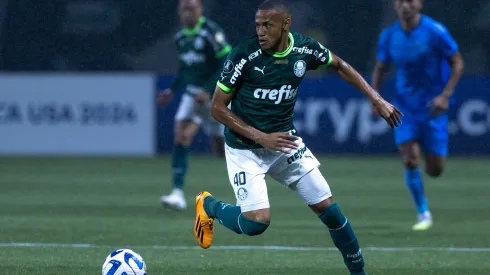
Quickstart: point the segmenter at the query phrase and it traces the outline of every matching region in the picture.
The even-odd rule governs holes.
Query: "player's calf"
[[[339,250],[344,258],[344,262],[352,274],[364,274],[364,262],[362,253],[355,234],[349,222],[341,211],[339,206],[333,200],[329,186],[319,170],[315,168],[307,174],[302,177],[296,184],[295,188],[298,193],[318,216],[323,223],[327,226],[332,239],[335,245]]]
[[[414,141],[410,141],[399,145],[398,147],[403,159],[405,167],[404,174],[405,182],[410,193],[418,213],[418,214],[422,214],[429,211],[428,208],[427,199],[424,192],[424,187],[419,167],[420,153],[420,146],[418,142]]]
[[[269,209],[261,209],[242,213],[240,206],[233,206],[225,202],[219,201],[211,197],[207,197],[204,201],[204,208],[209,217],[217,219],[219,223],[230,229],[238,234],[245,234],[251,236],[259,235],[266,231],[270,224],[270,213]]]
[[[332,239],[335,245],[339,250],[344,258],[344,262],[352,274],[364,274],[364,262],[362,253],[356,236],[347,218],[342,213],[338,204],[334,202],[332,198],[330,198],[316,205],[310,206],[319,216],[320,220],[327,226]],[[323,207],[323,210],[319,213],[316,211]]]
[[[173,181],[173,185],[174,189],[182,190],[184,186],[185,177],[188,167],[189,147],[193,139],[199,128],[199,124],[186,120],[181,121],[177,120],[175,123],[175,128],[174,145],[172,157]]]

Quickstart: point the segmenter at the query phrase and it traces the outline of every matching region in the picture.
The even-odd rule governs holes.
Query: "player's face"
[[[181,23],[187,28],[191,28],[197,23],[199,18],[202,14],[202,8],[201,4],[199,0],[180,0],[178,10],[180,18]]]
[[[285,16],[285,15],[274,10],[258,10],[255,17],[256,32],[258,36],[259,42],[262,50],[267,50],[274,49],[280,42],[283,35],[288,35],[289,18]]]
[[[399,18],[403,20],[408,20],[414,17],[419,13],[422,8],[422,0],[395,0],[395,9]]]

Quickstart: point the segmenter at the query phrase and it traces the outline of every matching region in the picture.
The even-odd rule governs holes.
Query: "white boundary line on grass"
[[[461,252],[490,252],[490,248],[475,248],[453,247],[365,247],[361,250],[368,251],[386,251],[390,252],[409,251],[438,251]],[[337,248],[333,247],[304,247],[282,246],[224,246],[216,245],[218,246],[213,246],[209,249],[216,250],[265,250],[288,251],[337,251]],[[85,248],[114,248],[120,247],[114,245],[79,244],[44,243],[0,243],[0,247],[52,247]],[[139,245],[133,245],[131,246],[120,246],[121,247],[131,247],[174,250],[190,250],[201,249],[199,246],[171,246],[155,245],[151,246]]]

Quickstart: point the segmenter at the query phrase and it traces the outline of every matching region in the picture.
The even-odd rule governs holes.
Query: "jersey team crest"
[[[234,68],[234,65],[232,61],[231,60],[227,60],[224,65],[223,69],[223,73],[226,73],[227,74],[232,72]]]
[[[244,200],[246,199],[248,195],[248,191],[245,188],[241,187],[243,188],[239,188],[237,192],[237,196],[240,200]]]
[[[299,60],[295,62],[294,67],[294,73],[297,77],[301,77],[305,74],[306,70],[306,62],[302,60]]]

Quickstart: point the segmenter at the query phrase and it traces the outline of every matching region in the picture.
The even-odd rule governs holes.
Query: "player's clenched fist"
[[[275,133],[265,134],[265,133],[258,137],[255,141],[259,144],[266,148],[281,152],[286,154],[290,153],[290,149],[297,149],[298,145],[294,141],[299,138],[290,134],[290,132],[277,132]]]
[[[402,123],[400,117],[401,116],[403,116],[402,112],[400,111],[394,106],[380,97],[373,102],[373,106],[378,114],[382,116],[387,122],[390,126],[392,128],[396,127],[397,126]]]

